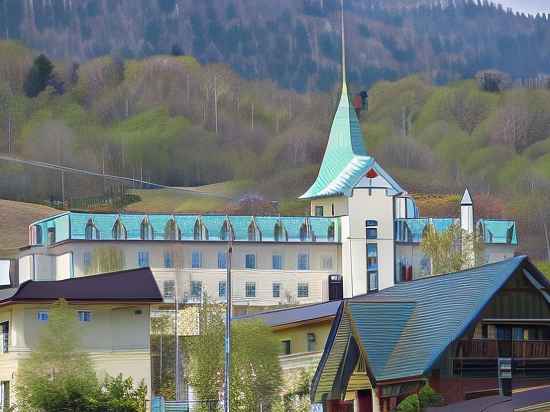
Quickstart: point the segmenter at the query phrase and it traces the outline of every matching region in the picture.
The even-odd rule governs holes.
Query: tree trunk
[[[544,227],[544,231],[546,244],[547,260],[550,261],[550,237],[548,228],[548,224],[546,220],[544,220],[543,227]]]

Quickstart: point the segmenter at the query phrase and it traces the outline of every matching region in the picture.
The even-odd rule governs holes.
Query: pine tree
[[[54,66],[50,60],[44,55],[42,54],[36,58],[28,74],[24,84],[24,89],[27,96],[33,98],[39,95],[47,86],[52,77]]]

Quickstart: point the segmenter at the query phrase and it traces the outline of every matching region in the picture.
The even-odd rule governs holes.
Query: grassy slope
[[[0,238],[0,257],[10,257],[14,256],[18,248],[28,245],[28,225],[35,221],[60,213],[60,211],[46,206],[35,204],[11,201],[0,199],[0,227],[2,231],[2,235]]]

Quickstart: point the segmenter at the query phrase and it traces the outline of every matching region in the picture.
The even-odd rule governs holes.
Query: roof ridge
[[[151,267],[143,267],[141,268],[134,268],[111,272],[100,273],[93,275],[89,275],[59,280],[40,281],[32,280],[28,280],[21,284],[20,287],[27,284],[32,284],[36,283],[43,284],[52,283],[57,284],[62,283],[66,283],[88,279],[96,279],[100,277],[109,277],[113,276],[126,274],[129,272],[136,272],[140,271],[149,270],[152,274]]]
[[[324,305],[337,302],[340,303],[344,300],[333,300],[335,301],[330,301],[300,305],[289,307],[254,313],[246,314],[237,317],[243,319],[249,317],[254,317],[256,316],[282,312],[292,310],[299,309],[303,309],[318,306]]]

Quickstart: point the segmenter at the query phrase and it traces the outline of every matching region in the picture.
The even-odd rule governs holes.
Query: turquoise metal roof
[[[474,322],[485,307],[518,269],[523,265],[527,265],[531,272],[536,272],[526,257],[518,257],[507,260],[456,273],[426,278],[397,285],[374,294],[350,299],[347,304],[377,381],[381,381],[422,375],[428,372],[450,344],[461,337]],[[544,277],[538,275],[538,281],[548,285]]]
[[[220,241],[220,236],[224,223],[229,220],[235,236],[235,241],[248,241],[248,228],[254,220],[261,235],[261,241],[267,242],[274,241],[274,231],[276,223],[281,223],[288,234],[288,242],[300,242],[300,229],[303,224],[308,224],[315,235],[314,241],[335,243],[339,242],[339,218],[331,217],[289,217],[267,216],[256,217],[250,216],[195,215],[129,214],[114,214],[69,212],[34,223],[30,226],[40,226],[42,230],[42,245],[45,240],[48,228],[54,228],[56,233],[56,242],[70,239],[77,240],[86,240],[86,225],[91,221],[99,231],[99,240],[113,240],[113,228],[118,218],[125,228],[127,233],[127,240],[141,240],[141,223],[147,219],[153,228],[154,240],[165,240],[166,225],[173,219],[181,232],[181,240],[193,240],[195,224],[199,219],[208,231],[208,241]],[[334,239],[328,240],[328,229],[333,223],[335,227]],[[287,241],[280,238],[282,242]]]
[[[518,243],[517,228],[516,222],[503,220],[491,220],[483,219],[478,222],[478,226],[485,242],[489,244],[506,244],[517,245]]]
[[[454,218],[416,218],[412,219],[396,219],[396,242],[415,243],[420,243],[422,240],[424,232],[429,224],[432,224],[438,233],[442,233],[455,223],[458,223],[458,219]]]
[[[347,88],[344,82],[339,104],[333,120],[326,150],[316,181],[301,198],[307,199],[345,194],[349,192],[357,182],[359,178],[363,176],[374,163],[374,159],[369,156],[365,148],[361,128],[355,110],[349,101]]]

